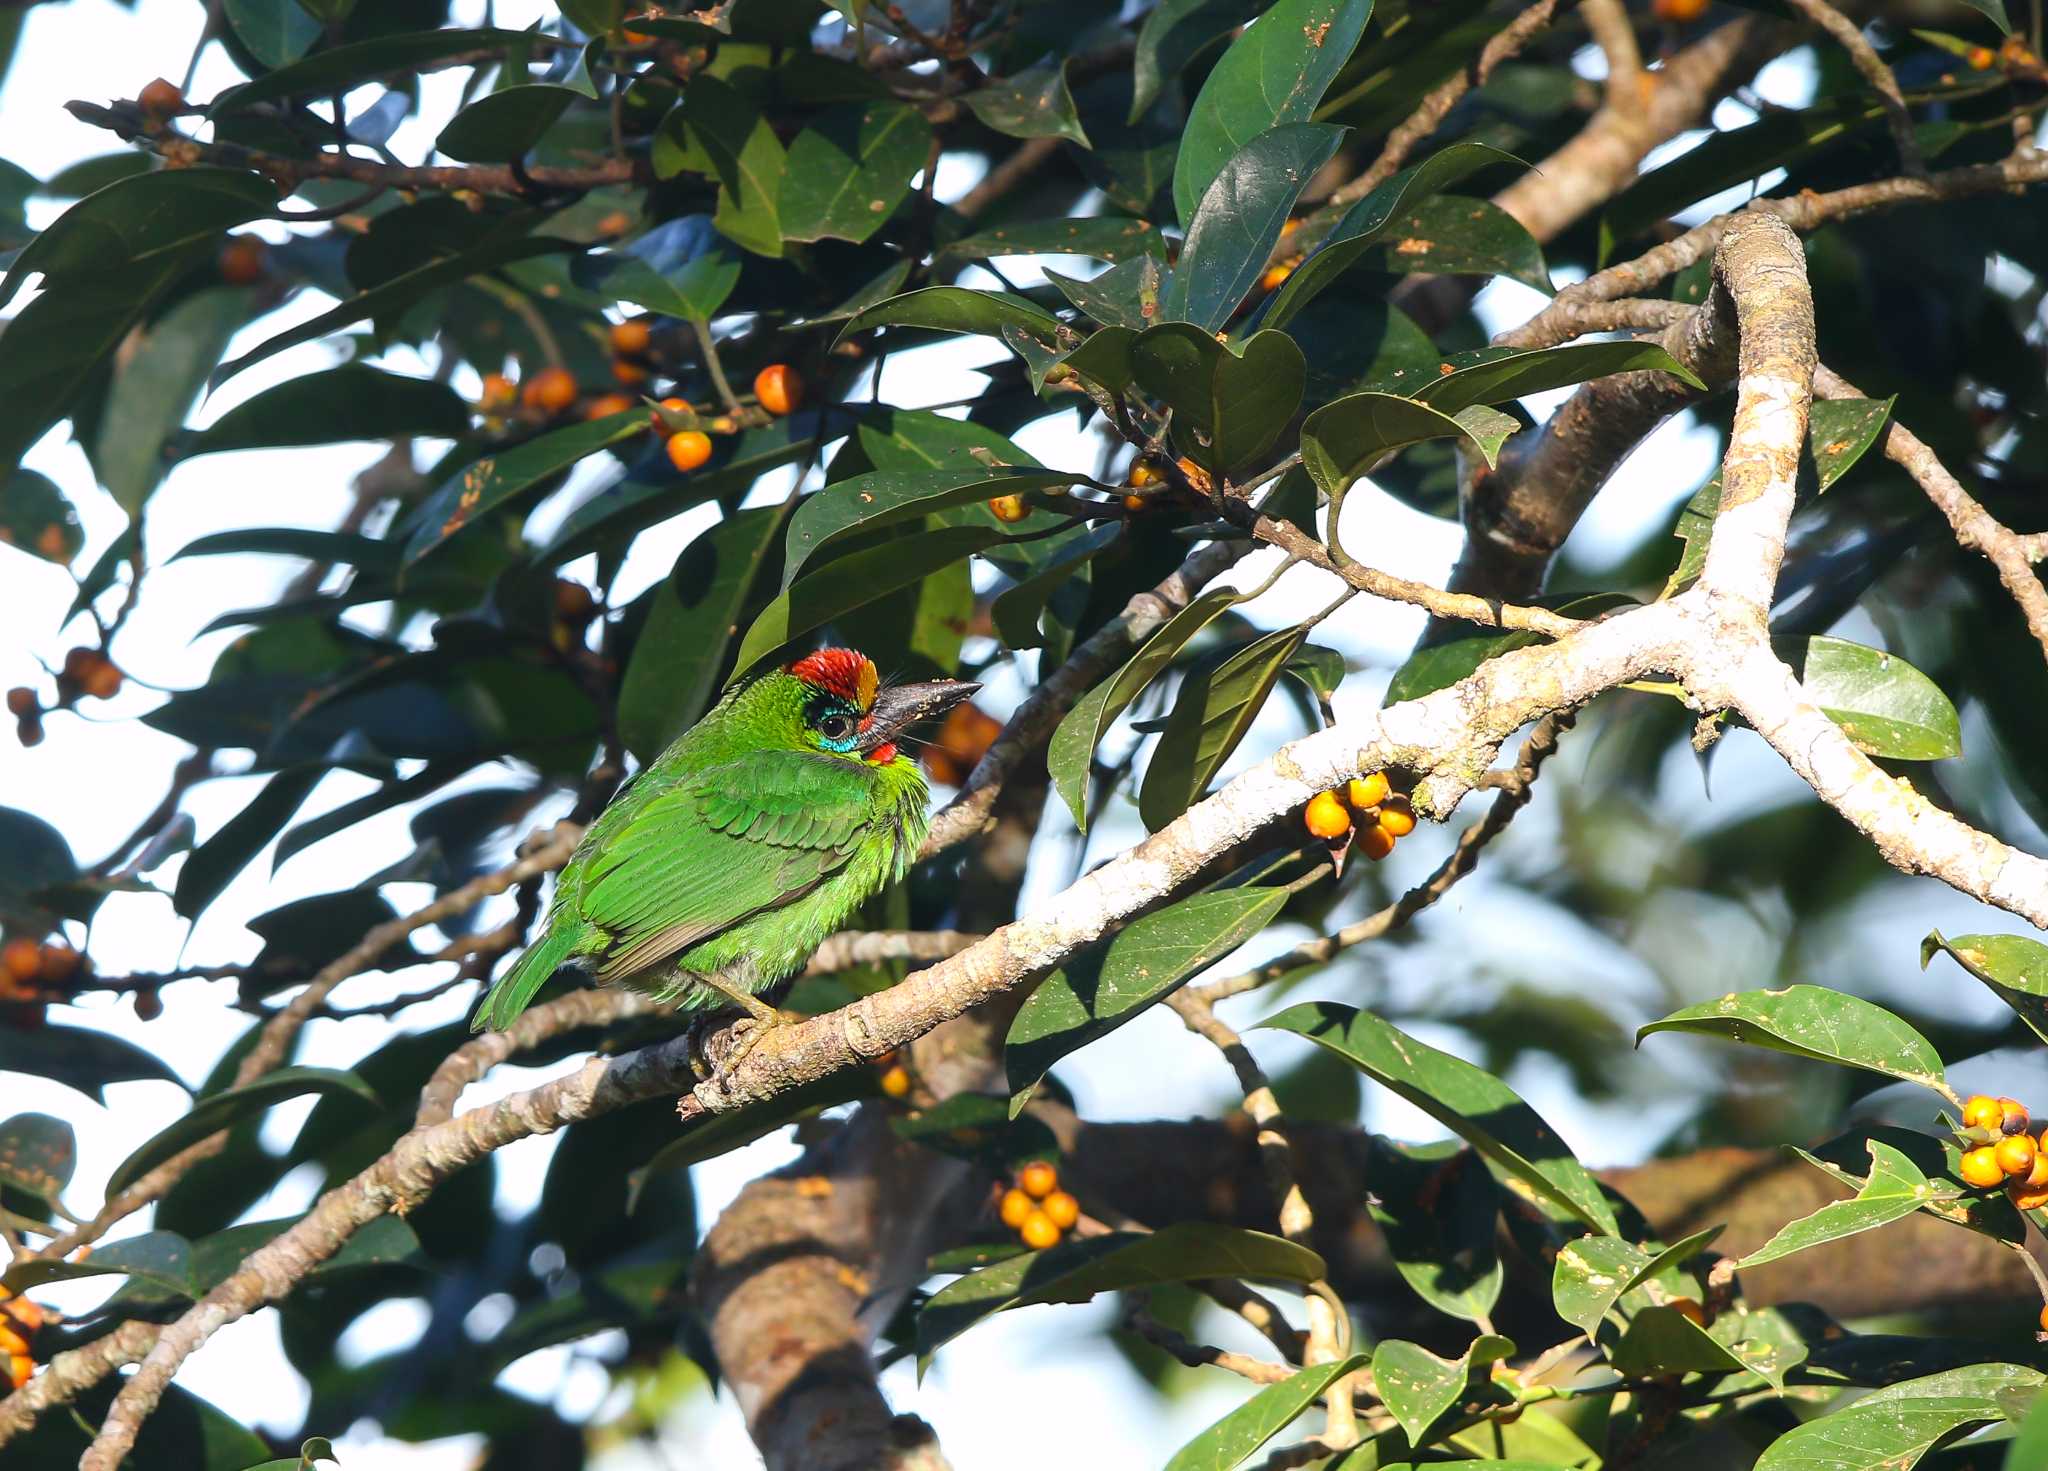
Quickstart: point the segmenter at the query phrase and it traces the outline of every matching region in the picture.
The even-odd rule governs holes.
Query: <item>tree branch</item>
[[[1845,51],[1857,71],[1877,93],[1883,105],[1902,169],[1912,177],[1925,177],[1927,168],[1915,134],[1913,122],[1895,76],[1856,25],[1826,0],[1789,0],[1791,7],[1819,27]]]

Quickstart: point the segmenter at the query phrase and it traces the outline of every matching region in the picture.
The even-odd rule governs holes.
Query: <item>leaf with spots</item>
[[[1936,953],[1945,953],[1999,996],[2043,1041],[2048,1041],[2048,945],[2017,935],[1967,934],[1948,939],[1936,929],[1922,941],[1921,960],[1923,971]]]
[[[1329,124],[1291,123],[1262,132],[1238,149],[1206,188],[1193,218],[1162,304],[1166,320],[1190,321],[1210,333],[1222,327],[1256,285],[1303,189],[1335,152],[1345,132]]]
[[[646,433],[648,410],[636,408],[548,432],[499,454],[488,455],[459,468],[413,511],[405,544],[405,562],[415,563],[523,491],[610,446]]]
[[[1737,992],[1678,1011],[1637,1031],[1637,1041],[1663,1030],[1699,1033],[1810,1059],[1854,1067],[1946,1092],[1946,1078],[1940,1055],[1918,1031],[1884,1008],[1863,999],[1820,986],[1801,984],[1777,991],[1759,990]]]
[[[1502,276],[1550,294],[1553,290],[1541,246],[1518,220],[1488,199],[1441,195],[1425,199],[1389,224],[1374,258],[1379,268],[1397,274],[1424,274]]]
[[[1006,78],[992,80],[965,95],[966,105],[984,125],[997,132],[1017,138],[1059,137],[1085,148],[1092,146],[1082,126],[1062,63],[1057,66],[1035,67]]]
[[[84,535],[75,511],[53,481],[38,472],[17,467],[0,485],[0,544],[61,565],[68,565],[83,547]]]
[[[1465,1139],[1513,1192],[1536,1204],[1554,1219],[1574,1221],[1609,1236],[1619,1234],[1615,1216],[1597,1181],[1576,1159],[1547,1121],[1497,1078],[1464,1060],[1430,1047],[1370,1013],[1329,1001],[1296,1005],[1258,1025],[1300,1035],[1343,1058]]]
[[[1896,655],[1838,638],[1816,636],[1773,640],[1774,650],[1798,673],[1806,697],[1823,710],[1863,753],[1883,759],[1932,761],[1962,755],[1959,717],[1952,701],[1928,676]]]
[[[909,192],[912,177],[925,165],[932,128],[917,109],[895,99],[875,99],[862,104],[851,104],[822,111],[790,144],[778,201],[783,239],[806,242],[830,238],[861,244],[883,226]]]
[[[1811,1214],[1788,1223],[1761,1246],[1735,1263],[1739,1270],[1748,1269],[1823,1244],[1877,1228],[1908,1216],[1931,1202],[1948,1198],[1954,1193],[1930,1181],[1902,1152],[1876,1139],[1868,1141],[1872,1170],[1854,1199],[1830,1202]]]
[[[1369,1359],[1362,1354],[1305,1368],[1283,1380],[1266,1386],[1240,1406],[1213,1423],[1178,1451],[1164,1471],[1231,1471],[1305,1412],[1337,1379],[1367,1366]]]
[[[1896,395],[1882,399],[1815,399],[1810,410],[1808,442],[1816,473],[1818,490],[1824,492],[1852,468],[1883,432],[1896,399]]]
[[[29,1195],[49,1209],[60,1209],[59,1197],[72,1178],[77,1159],[76,1137],[71,1124],[50,1115],[30,1112],[16,1115],[0,1123],[0,1187]]]
[[[1114,1030],[1259,933],[1287,901],[1286,889],[1242,887],[1198,894],[1136,920],[1094,956],[1086,956],[1047,976],[1024,1002],[1011,1025],[1005,1045],[1005,1064],[1014,1117],[1049,1068],[1063,1057]]]
[[[1419,1345],[1399,1339],[1385,1339],[1376,1346],[1372,1358],[1374,1382],[1385,1405],[1403,1429],[1412,1448],[1426,1444],[1429,1427],[1461,1397],[1473,1370],[1511,1355],[1515,1346],[1509,1340],[1485,1333],[1458,1359],[1443,1359]]]
[[[2032,1389],[2015,1384],[1997,1393],[1953,1392],[1950,1374],[1939,1374],[1878,1390],[1843,1409],[1799,1425],[1770,1445],[1756,1462],[1753,1471],[1910,1471],[1929,1451],[1969,1429],[2019,1418],[2043,1381],[2035,1372],[2002,1365],[1988,1366],[2031,1376]]]

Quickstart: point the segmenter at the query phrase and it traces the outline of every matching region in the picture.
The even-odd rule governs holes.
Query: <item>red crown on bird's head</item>
[[[879,684],[875,663],[857,651],[844,648],[829,648],[816,651],[788,665],[787,672],[814,687],[839,696],[853,703],[864,713],[873,707]]]

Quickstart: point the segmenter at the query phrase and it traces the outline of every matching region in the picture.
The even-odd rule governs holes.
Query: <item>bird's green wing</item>
[[[743,920],[808,894],[851,859],[870,827],[869,773],[850,762],[797,752],[763,752],[700,772],[649,802],[593,856],[581,885],[577,910],[612,941],[597,973],[610,982],[644,971]]]

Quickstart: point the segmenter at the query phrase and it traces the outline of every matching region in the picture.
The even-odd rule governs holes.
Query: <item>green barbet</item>
[[[907,727],[971,696],[980,686],[951,679],[881,688],[873,662],[851,649],[825,649],[739,686],[644,770],[594,822],[560,875],[543,933],[484,997],[473,1026],[507,1028],[558,970],[576,967],[607,983],[626,983],[689,1010],[729,1000],[754,1018],[747,1048],[780,1017],[757,996],[793,975],[858,905],[907,871],[927,830],[928,786],[917,764],[899,752],[897,738]]]

